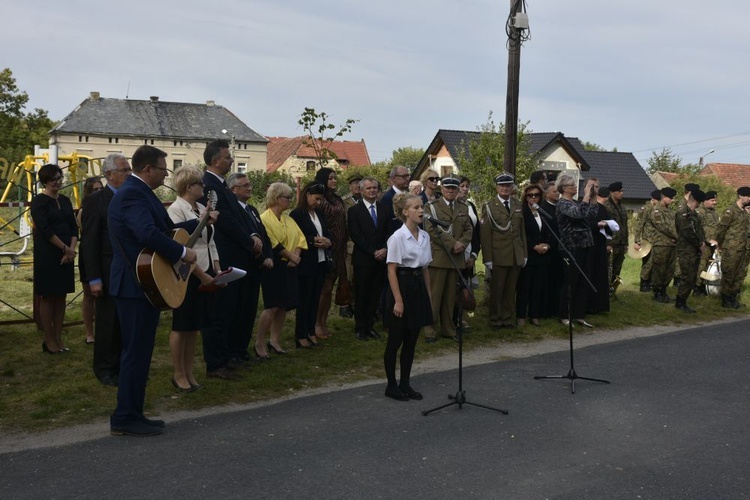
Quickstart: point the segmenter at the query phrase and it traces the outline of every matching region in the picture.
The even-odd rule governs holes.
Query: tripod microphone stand
[[[535,380],[544,379],[566,379],[570,380],[570,390],[573,395],[575,392],[575,381],[579,379],[609,384],[610,382],[606,380],[579,376],[575,370],[574,359],[573,331],[572,304],[573,300],[572,293],[572,281],[573,265],[577,271],[586,281],[593,292],[597,292],[596,288],[583,270],[570,251],[561,240],[559,236],[549,223],[548,221],[543,218],[542,219],[558,243],[560,248],[564,251],[567,256],[563,259],[567,265],[566,274],[567,301],[569,344],[570,367],[568,373],[564,375],[533,376]],[[537,204],[533,206],[547,219],[553,218],[543,210]]]
[[[481,404],[471,402],[466,399],[466,395],[463,389],[463,366],[462,362],[463,350],[463,302],[459,298],[456,330],[458,338],[458,390],[455,395],[449,394],[448,398],[451,402],[445,404],[429,410],[423,410],[421,415],[426,416],[436,411],[450,406],[457,405],[460,410],[464,404],[483,408],[490,410],[499,412],[507,415],[509,411],[502,409],[496,408]],[[464,290],[468,290],[468,282],[461,273],[453,257],[442,238],[438,238],[443,249],[448,256],[452,264],[458,275],[458,283],[460,287],[459,294],[463,294]],[[445,228],[448,226],[443,226],[444,222],[429,217],[425,219],[432,223],[434,227],[439,226]]]

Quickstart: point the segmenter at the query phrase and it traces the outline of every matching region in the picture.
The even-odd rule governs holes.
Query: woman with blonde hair
[[[285,183],[277,182],[270,185],[266,194],[266,209],[260,217],[269,237],[273,251],[274,266],[262,275],[262,288],[264,307],[259,320],[255,346],[255,355],[261,359],[269,359],[268,348],[278,354],[286,354],[280,343],[280,339],[287,311],[295,309],[299,303],[299,285],[297,267],[301,261],[301,252],[308,248],[306,237],[292,217],[284,213],[291,207],[292,189]],[[270,339],[266,345],[266,339],[270,330]]]
[[[419,179],[423,186],[423,189],[420,195],[423,205],[440,197],[440,193],[437,189],[440,178],[439,174],[434,169],[426,169],[421,175]]]
[[[388,384],[385,392],[386,396],[400,401],[421,400],[423,395],[411,388],[410,377],[418,335],[421,328],[433,323],[428,266],[432,259],[429,234],[419,227],[423,217],[423,207],[420,197],[409,193],[401,193],[394,197],[394,214],[404,223],[389,239],[387,245],[387,266],[388,286],[386,290],[384,323],[388,330],[388,338],[384,356],[384,363]],[[397,354],[401,348],[400,365],[400,381],[397,385],[395,371]]]
[[[193,370],[195,347],[199,330],[210,324],[210,313],[213,302],[213,294],[199,291],[199,286],[211,284],[214,276],[221,271],[218,251],[213,239],[214,231],[212,226],[207,225],[193,247],[197,254],[197,264],[189,279],[186,296],[182,304],[173,311],[172,326],[169,342],[174,369],[172,383],[178,391],[192,392],[201,387],[195,378]],[[173,182],[178,196],[169,208],[168,213],[173,222],[178,223],[198,219],[204,215],[206,207],[197,202],[203,195],[203,174],[197,167],[185,166],[175,172]],[[217,217],[219,212],[213,212],[212,219]]]

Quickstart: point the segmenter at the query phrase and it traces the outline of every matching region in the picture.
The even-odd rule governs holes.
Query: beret
[[[692,192],[700,189],[700,187],[698,184],[692,183],[686,183],[684,187],[685,192]]]
[[[670,187],[666,187],[661,189],[661,194],[669,198],[673,198],[677,195],[677,191],[674,189]]]
[[[705,200],[708,200],[717,198],[717,192],[715,191],[708,191],[706,192],[705,193]]]
[[[606,187],[600,187],[597,194],[599,195],[597,196],[604,198],[608,197],[610,193],[610,189],[609,189]]]
[[[656,200],[660,200],[662,196],[662,195],[661,191],[657,189],[657,190],[651,192],[651,198]]]
[[[691,191],[691,195],[696,201],[700,203],[706,200],[706,193],[698,189],[696,190]]]
[[[750,196],[750,187],[746,186],[744,186],[737,189],[737,194],[740,196]]]
[[[623,186],[622,182],[618,181],[613,183],[612,183],[608,186],[608,190],[611,192],[615,192],[623,190]]]

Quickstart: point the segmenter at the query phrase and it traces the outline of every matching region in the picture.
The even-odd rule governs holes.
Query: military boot
[[[682,299],[678,297],[675,300],[675,307],[680,310],[686,313],[695,313],[696,311],[688,306],[686,302],[686,299]]]
[[[731,297],[733,308],[737,309],[745,306],[743,305],[745,304],[740,303],[738,299],[739,294],[736,294]]]
[[[665,285],[665,287],[661,287],[661,291],[660,292],[661,298],[660,302],[665,303],[671,303],[672,301],[671,297],[668,296],[667,291],[666,292],[667,288]]]
[[[734,308],[734,306],[730,296],[725,294],[721,294],[722,301],[721,306],[724,308]]]
[[[651,291],[651,287],[650,282],[651,281],[642,279],[640,281],[640,292],[647,292]]]
[[[661,302],[661,298],[660,289],[654,288],[653,291],[653,295],[652,300],[656,302]]]
[[[693,294],[695,296],[707,296],[707,293],[705,285],[696,285],[694,289]]]

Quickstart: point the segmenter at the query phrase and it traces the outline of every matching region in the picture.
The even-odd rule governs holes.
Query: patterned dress
[[[331,236],[332,245],[331,250],[333,255],[334,265],[334,269],[328,275],[346,279],[346,264],[348,233],[347,234],[346,205],[338,195],[328,192],[320,204],[326,218]]]

